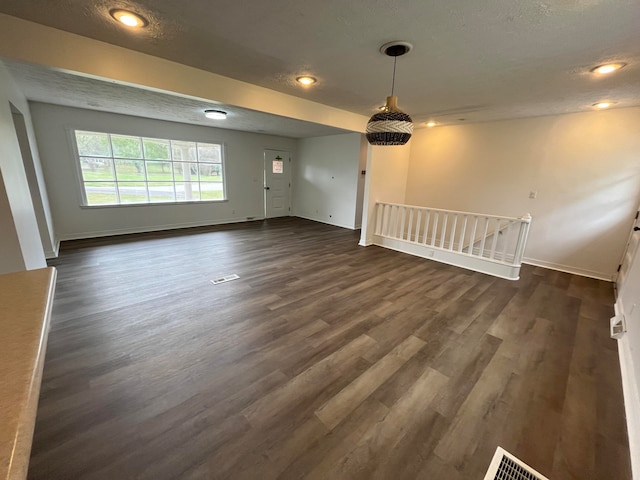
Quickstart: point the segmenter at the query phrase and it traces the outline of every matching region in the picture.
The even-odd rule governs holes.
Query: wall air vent
[[[520,460],[510,454],[500,447],[498,447],[492,460],[484,480],[549,480],[549,479],[533,469]]]
[[[211,282],[215,285],[227,282],[241,278],[236,274],[232,274],[226,276],[211,280]]]

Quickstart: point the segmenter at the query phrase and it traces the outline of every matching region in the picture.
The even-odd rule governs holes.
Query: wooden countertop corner
[[[54,292],[57,272],[53,267],[0,275],[0,480],[26,479],[36,416]]]

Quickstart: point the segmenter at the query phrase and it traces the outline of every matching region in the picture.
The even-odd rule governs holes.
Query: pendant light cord
[[[395,95],[394,94],[395,80],[396,68],[397,56],[394,56],[394,63],[393,72],[392,83],[391,96]]]

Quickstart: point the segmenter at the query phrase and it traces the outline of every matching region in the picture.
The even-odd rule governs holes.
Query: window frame
[[[70,145],[73,152],[78,190],[79,207],[84,209],[107,208],[134,207],[189,205],[207,204],[228,202],[228,197],[226,167],[226,146],[225,142],[213,140],[206,140],[178,138],[163,138],[158,136],[127,133],[119,131],[108,131],[100,129],[77,127],[67,127]],[[217,145],[220,147],[221,183],[223,187],[223,198],[218,199],[166,201],[152,202],[149,195],[149,200],[145,202],[117,203],[99,204],[89,205],[84,184],[92,181],[85,181],[82,170],[81,157],[76,137],[76,132],[83,132],[109,135],[134,137],[139,138],[141,142],[145,139],[174,142],[185,142],[199,144]],[[143,146],[143,159],[128,159],[114,156],[112,145],[109,137],[110,156],[104,158],[113,162],[114,176],[113,184],[118,184],[115,168],[115,160],[124,160],[160,161],[162,160],[148,159],[144,158],[144,150]],[[145,180],[133,181],[139,183],[144,183],[148,191],[149,181],[147,177]],[[172,153],[169,161],[172,165],[172,170],[175,163],[181,164],[185,162],[174,162]],[[175,193],[175,175],[172,181],[165,181],[173,183]],[[197,161],[185,163],[200,163]],[[206,163],[216,163],[214,162],[202,162]]]

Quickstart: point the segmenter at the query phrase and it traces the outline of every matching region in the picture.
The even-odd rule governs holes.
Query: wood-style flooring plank
[[[519,282],[508,281],[376,247],[358,247],[359,233],[301,219],[286,218],[240,224],[65,242],[56,261],[58,279],[29,473],[30,480],[322,479],[465,480],[482,478],[498,444],[553,479],[631,479],[616,343],[607,336],[614,297],[610,283],[524,265]],[[241,278],[215,286],[209,280],[234,273]]]

